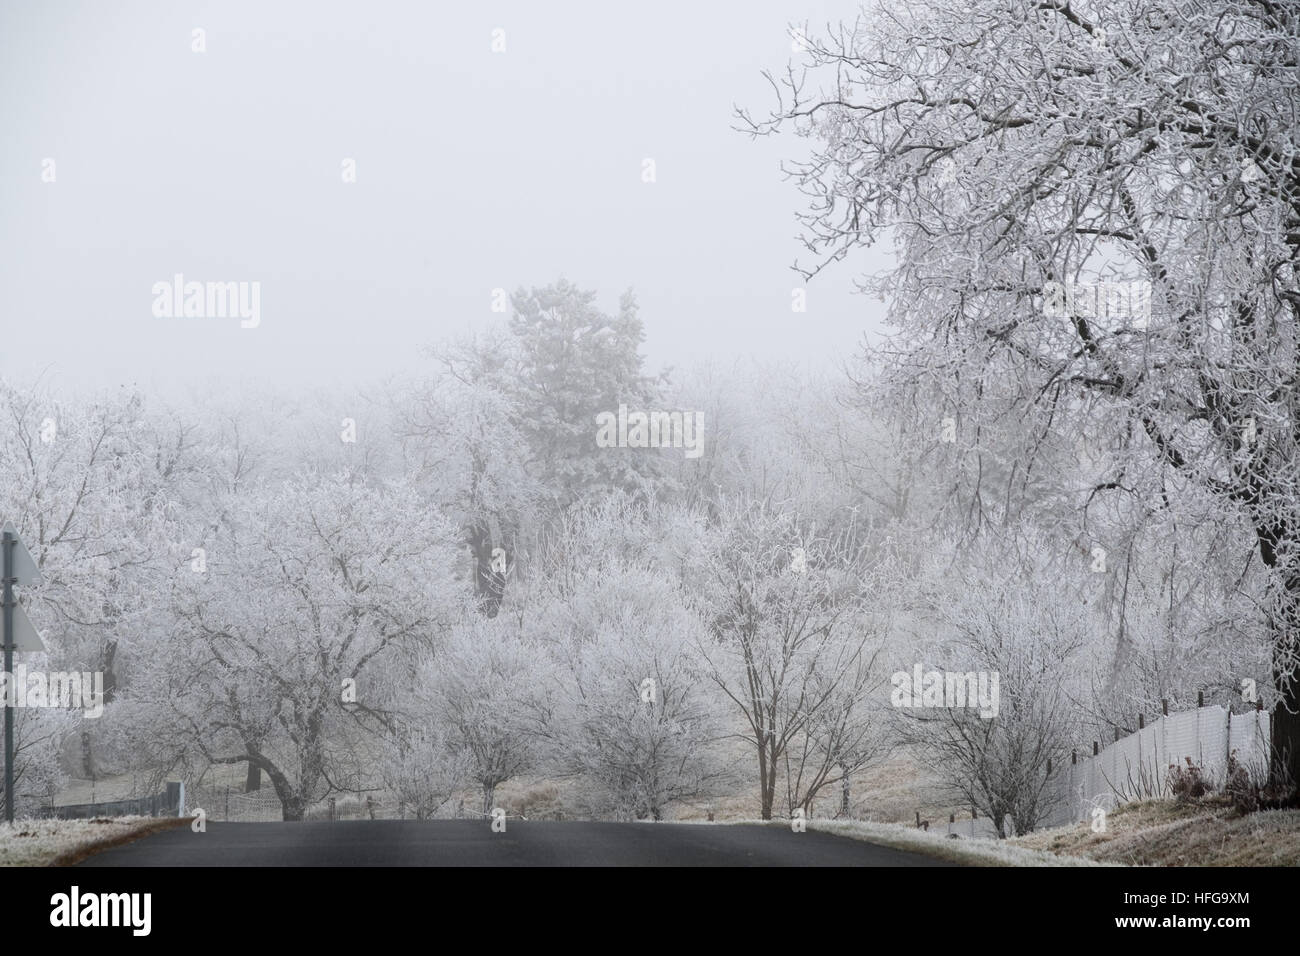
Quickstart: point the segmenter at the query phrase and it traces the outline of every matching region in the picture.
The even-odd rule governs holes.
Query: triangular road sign
[[[45,650],[45,646],[39,634],[21,606],[14,606],[13,611],[14,639],[15,649],[20,652],[41,652]]]
[[[6,522],[1,530],[13,535],[17,542],[13,549],[13,572],[19,586],[35,586],[43,583],[39,568],[19,536],[17,531],[12,522]]]

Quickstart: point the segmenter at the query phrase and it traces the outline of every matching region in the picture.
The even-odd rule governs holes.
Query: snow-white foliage
[[[824,535],[800,527],[794,516],[758,505],[728,502],[692,576],[697,609],[710,631],[699,645],[707,672],[743,723],[742,736],[756,756],[763,817],[769,818],[777,801],[779,775],[784,771],[786,809],[807,808],[821,788],[866,765],[885,751],[872,743],[888,676],[877,666],[885,632],[883,617],[872,609],[874,570],[853,523]]]
[[[177,627],[146,665],[131,698],[141,730],[139,745],[161,753],[197,751],[210,763],[252,763],[267,774],[291,819],[330,787],[330,739],[352,725],[384,725],[392,709],[396,683],[459,616],[451,528],[409,489],[395,483],[384,486],[344,476],[306,476],[235,495],[202,574],[187,566],[175,576],[171,595]]]
[[[793,128],[812,146],[788,169],[809,200],[801,215],[813,273],[887,236],[895,242],[897,267],[864,283],[888,299],[894,334],[875,349],[881,391],[948,485],[946,518],[970,535],[1028,518],[1057,530],[1056,553],[1105,548],[1112,580],[1159,541],[1169,606],[1214,563],[1207,585],[1228,589],[1251,621],[1221,636],[1248,644],[1266,628],[1280,706],[1275,727],[1294,776],[1300,765],[1300,611],[1300,411],[1294,373],[1300,358],[1300,177],[1295,138],[1300,43],[1291,6],[1272,3],[1093,0],[1081,5],[997,0],[922,0],[904,5],[878,4],[855,21],[809,42],[805,60],[773,84],[780,97],[770,116],[750,120],[755,134]],[[1107,590],[1121,622],[1133,592],[1120,582]],[[1247,645],[1241,655],[1256,672],[1258,655]],[[1115,282],[1138,294],[1112,298]]]
[[[474,756],[469,750],[459,749],[449,742],[448,736],[430,716],[424,716],[413,721],[397,723],[392,734],[386,736],[378,752],[380,775],[383,783],[398,803],[412,812],[417,820],[431,819],[443,808],[469,777],[474,767]]]
[[[496,787],[539,767],[541,748],[538,730],[545,722],[549,706],[550,685],[541,656],[525,642],[517,626],[505,618],[472,621],[457,626],[436,657],[422,665],[418,678],[427,688],[437,724],[445,729],[446,739],[452,750],[469,754],[467,777],[477,785],[482,796],[481,811],[485,816],[493,810]]]
[[[554,713],[548,738],[563,770],[593,782],[603,795],[604,808],[616,817],[663,820],[673,805],[715,796],[730,780],[731,767],[721,743],[727,728],[724,710],[705,673],[698,648],[704,637],[702,623],[690,608],[678,582],[660,570],[628,565],[615,557],[575,579],[566,597],[546,609],[536,626],[557,661]]]

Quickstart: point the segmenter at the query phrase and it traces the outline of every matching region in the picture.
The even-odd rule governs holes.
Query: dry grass
[[[1151,866],[1300,866],[1300,810],[1265,811],[1241,815],[1219,797],[1194,804],[1180,805],[1170,800],[1155,800],[1127,805],[1108,814],[1106,833],[1093,833],[1088,823],[1041,831],[1006,841],[1019,846],[1103,862]]]
[[[188,818],[121,817],[84,820],[18,820],[11,824],[0,824],[0,866],[61,866],[72,865],[97,852],[138,839],[156,831],[191,823]]]

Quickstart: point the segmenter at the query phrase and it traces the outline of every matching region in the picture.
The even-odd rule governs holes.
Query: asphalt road
[[[786,826],[508,821],[506,833],[492,833],[488,821],[399,821],[389,820],[287,823],[208,823],[206,833],[194,833],[188,825],[164,831],[89,857],[81,866],[243,866],[317,866],[321,867],[386,866],[943,866],[952,864],[934,858],[813,831],[794,833]]]

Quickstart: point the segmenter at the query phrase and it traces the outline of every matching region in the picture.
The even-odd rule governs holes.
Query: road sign
[[[41,580],[39,569],[19,537],[12,523],[6,522],[0,530],[0,602],[0,644],[3,648],[3,670],[7,676],[13,673],[13,655],[15,651],[44,651],[43,641],[18,603],[14,591],[14,584],[29,585],[39,584]],[[4,811],[6,821],[12,823],[14,816],[14,707],[6,705],[4,709]]]
[[[19,536],[17,531],[12,522],[6,522],[1,530],[13,535],[16,543],[12,550],[13,558],[12,574],[19,586],[35,586],[43,583],[39,568]]]
[[[15,606],[13,610],[13,643],[17,652],[42,652],[46,649],[42,639],[21,606]]]

